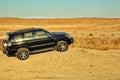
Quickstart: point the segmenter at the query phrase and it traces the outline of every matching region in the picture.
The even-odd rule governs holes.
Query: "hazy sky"
[[[120,0],[0,0],[0,17],[120,17]]]

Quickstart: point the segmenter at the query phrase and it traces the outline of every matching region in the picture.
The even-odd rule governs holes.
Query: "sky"
[[[67,18],[90,17],[120,17],[120,0],[0,0],[0,17],[24,17],[29,18],[33,17],[44,18]]]

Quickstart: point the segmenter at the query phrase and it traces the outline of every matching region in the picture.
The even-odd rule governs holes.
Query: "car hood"
[[[68,34],[64,32],[63,32],[53,32],[51,33],[55,36],[64,36]]]

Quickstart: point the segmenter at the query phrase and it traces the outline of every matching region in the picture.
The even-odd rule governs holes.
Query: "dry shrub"
[[[91,32],[88,36],[94,36]]]

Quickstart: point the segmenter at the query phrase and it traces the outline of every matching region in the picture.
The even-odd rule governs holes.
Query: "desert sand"
[[[2,52],[0,52],[0,79],[3,80],[120,80],[120,50],[110,50],[104,51],[98,50],[94,50],[79,48],[74,48],[70,47],[68,51],[63,53],[60,53],[56,51],[52,51],[48,52],[35,54],[30,56],[30,58],[24,61],[19,60],[15,57],[8,57],[2,54]]]
[[[6,33],[10,31],[15,31],[13,30],[19,29],[35,27],[40,27],[48,30],[52,32],[57,31],[59,32],[63,31],[68,33],[73,36],[75,40],[74,44],[70,45],[68,51],[62,53],[56,51],[52,51],[30,55],[30,58],[24,61],[19,60],[15,57],[8,57],[1,52],[3,51],[0,51],[0,80],[120,80],[120,19],[118,18],[82,18],[62,19],[32,19],[12,18],[0,18],[0,41],[5,38],[6,38]],[[1,50],[2,46],[0,46]]]

